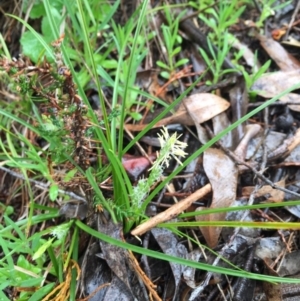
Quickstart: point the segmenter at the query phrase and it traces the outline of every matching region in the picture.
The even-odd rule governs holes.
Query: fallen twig
[[[192,203],[193,203],[206,195],[211,192],[211,184],[206,184],[205,186],[199,189],[189,196],[183,200],[180,201],[168,209],[160,213],[137,227],[133,230],[131,232],[132,235],[136,236],[144,234],[146,232],[156,226],[160,223],[170,220],[178,215],[183,211],[190,207]]]

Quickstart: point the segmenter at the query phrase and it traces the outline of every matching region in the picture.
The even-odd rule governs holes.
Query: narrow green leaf
[[[300,223],[280,222],[252,222],[230,221],[197,221],[195,222],[173,222],[160,224],[159,227],[169,228],[178,227],[237,227],[252,228],[277,229],[300,229]]]
[[[167,70],[171,70],[170,67],[161,61],[158,61],[156,62],[157,66],[158,66],[162,68]]]
[[[181,49],[181,46],[176,47],[171,53],[170,56],[172,58],[179,53],[180,53]]]
[[[180,60],[175,63],[175,66],[176,68],[186,64],[190,61],[188,60],[190,59],[184,58]]]
[[[55,285],[55,283],[50,283],[45,285],[39,289],[27,300],[30,301],[38,301],[42,300],[44,296],[45,296],[52,291]]]
[[[252,273],[245,271],[241,272],[241,271],[222,267],[218,267],[203,263],[196,262],[191,260],[187,260],[179,257],[176,257],[164,254],[160,252],[150,250],[140,247],[123,242],[106,235],[95,230],[89,227],[80,221],[76,219],[75,223],[79,228],[93,236],[106,242],[137,253],[166,261],[175,263],[180,264],[202,270],[229,275],[246,278],[273,282],[286,283],[295,283],[300,284],[300,279],[294,278],[284,278],[258,274]]]
[[[55,238],[52,238],[50,239],[41,246],[39,248],[34,254],[32,257],[32,260],[35,260],[41,257],[53,242]]]

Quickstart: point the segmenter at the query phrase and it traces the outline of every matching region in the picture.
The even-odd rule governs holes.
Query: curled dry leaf
[[[145,300],[143,293],[147,287],[154,300],[161,301],[161,300],[154,288],[154,285],[146,275],[147,274],[141,272],[141,270],[134,257],[131,251],[123,249],[115,245],[99,240],[102,253],[96,255],[105,260],[112,272],[112,284],[115,280],[115,285],[118,287],[123,287],[122,291],[128,290],[126,297],[122,296],[118,300]],[[124,241],[121,224],[115,224],[111,221],[105,222],[102,216],[98,215],[97,220],[97,229],[98,231],[118,240]],[[115,290],[108,289],[109,296],[104,300],[116,300],[114,292]],[[140,280],[137,285],[133,283],[135,276],[139,276]],[[127,298],[128,294],[131,298]]]
[[[219,149],[210,148],[204,152],[204,168],[212,187],[213,195],[212,203],[210,208],[230,207],[233,202],[235,201],[236,197],[237,182],[238,170],[233,161]],[[216,246],[222,229],[221,227],[212,227],[199,227],[208,245],[212,248]],[[226,213],[216,213],[214,214],[201,215],[196,217],[196,221],[221,221],[225,219]],[[203,207],[199,207],[196,211],[205,210]]]
[[[190,126],[195,124],[195,122],[199,124],[209,120],[215,116],[226,110],[231,105],[226,100],[216,95],[208,93],[198,93],[188,97],[184,99],[182,103],[178,108],[178,109],[172,116],[164,118],[154,125],[153,128],[169,125],[167,124],[174,124],[178,123]],[[148,124],[138,124],[140,125],[127,124],[126,127],[127,130],[136,131],[140,131],[144,129]],[[194,114],[192,119],[190,115],[191,111]]]
[[[184,123],[187,125],[195,125],[197,130],[199,141],[204,144],[209,140],[205,130],[200,124],[208,120],[217,118],[220,115],[225,112],[230,105],[226,100],[217,95],[208,93],[200,93],[189,96],[183,102],[182,109],[188,111],[188,117],[190,124]]]

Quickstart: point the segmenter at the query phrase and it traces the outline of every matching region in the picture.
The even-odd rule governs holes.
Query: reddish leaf
[[[122,163],[127,173],[133,180],[137,180],[138,177],[150,167],[151,163],[148,158],[141,156],[135,156],[127,154],[125,154],[122,159]],[[152,161],[156,159],[156,154],[153,154],[148,157],[152,160]]]

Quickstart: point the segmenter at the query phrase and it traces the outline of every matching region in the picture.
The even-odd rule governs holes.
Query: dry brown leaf
[[[287,89],[300,82],[300,70],[296,71],[281,71],[265,74],[260,77],[253,85],[251,89],[256,91],[259,95],[267,98],[271,98],[277,95]]]
[[[198,93],[190,96],[184,99],[183,103],[186,108],[188,112],[193,112],[197,119],[197,123],[202,123],[209,120],[219,114],[227,110],[230,105],[230,103],[223,98],[217,95],[209,93]],[[189,124],[191,125],[195,123]]]
[[[163,126],[170,124],[174,124],[178,123],[189,126],[194,125],[196,121],[198,123],[202,123],[212,118],[220,113],[225,111],[230,105],[228,101],[216,95],[208,93],[199,93],[190,96],[184,99],[183,102],[179,107],[177,111],[172,116],[164,118],[152,127],[155,128]],[[148,124],[143,124],[137,125],[127,124],[126,127],[127,130],[136,131],[140,131],[144,129]],[[193,112],[193,117],[192,119],[189,112]]]
[[[259,95],[266,98],[270,98],[274,97],[282,92],[287,89],[300,82],[300,71],[279,71],[277,72],[269,73],[262,76],[255,82],[251,88],[254,91]],[[278,102],[285,103],[294,103],[287,106],[294,111],[300,112],[300,95],[293,93],[288,93],[280,98]]]
[[[278,203],[283,201],[285,197],[285,193],[283,191],[276,189],[273,188],[269,185],[265,185],[259,189],[255,195],[255,197],[259,197],[267,195],[270,195],[267,200],[269,202],[274,202]],[[242,195],[248,197],[249,197],[252,192],[254,191],[255,187],[252,186],[242,187]],[[275,184],[280,187],[284,187],[285,185],[285,179],[275,183]]]
[[[203,165],[212,187],[213,197],[211,208],[229,207],[235,201],[236,197],[237,180],[238,172],[237,168],[233,161],[219,149],[210,148],[204,152],[204,159]],[[220,233],[222,229],[221,227],[199,227],[209,247],[213,248],[217,245]],[[225,220],[226,213],[216,213],[214,214],[201,215],[196,217],[196,221],[220,221]],[[196,211],[205,210],[203,207],[198,207]]]
[[[275,62],[282,71],[286,71],[299,70],[300,68],[300,62],[294,57],[286,51],[284,47],[283,47],[276,41],[271,38],[268,38],[264,36],[260,35],[258,35],[258,39],[259,39],[262,46],[266,51],[269,55]]]

